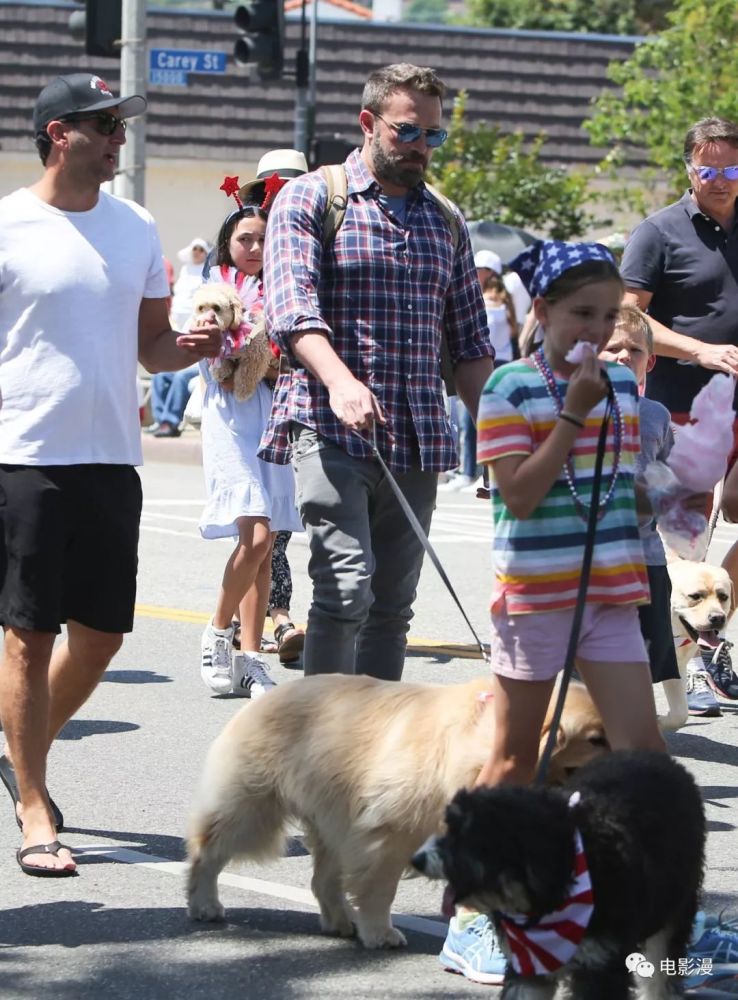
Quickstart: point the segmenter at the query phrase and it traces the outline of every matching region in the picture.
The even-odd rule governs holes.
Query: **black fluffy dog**
[[[682,995],[678,978],[661,972],[661,960],[685,958],[702,882],[705,824],[701,795],[688,771],[663,753],[616,751],[580,768],[566,789],[507,787],[458,792],[446,811],[447,834],[429,842],[412,858],[415,867],[431,876],[448,879],[447,905],[460,903],[491,915],[509,959],[515,951],[505,932],[506,915],[515,914],[514,935],[521,924],[529,928],[565,905],[574,882],[576,830],[581,836],[593,893],[593,909],[576,951],[560,969],[537,975],[516,973],[509,962],[502,996],[507,1000],[548,1000],[562,987],[562,995],[577,1000],[628,1000],[637,984],[644,997],[661,1000]],[[654,967],[652,977],[629,973],[625,958],[640,951]]]

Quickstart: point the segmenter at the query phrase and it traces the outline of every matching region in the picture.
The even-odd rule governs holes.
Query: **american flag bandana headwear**
[[[594,905],[594,899],[588,867],[579,830],[575,830],[575,848],[574,881],[566,899],[560,908],[540,918],[535,925],[527,926],[531,917],[521,914],[498,914],[499,922],[506,935],[513,969],[521,976],[532,976],[552,973],[570,961],[576,952],[590,922]]]
[[[565,272],[590,260],[599,260],[606,261],[617,267],[615,259],[609,249],[598,243],[571,243],[553,240],[538,240],[523,251],[508,265],[508,269],[518,273],[531,296],[543,296],[552,283],[562,276]]]

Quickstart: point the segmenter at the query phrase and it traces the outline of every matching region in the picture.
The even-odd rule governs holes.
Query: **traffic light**
[[[121,39],[122,0],[85,0],[85,11],[75,11],[70,16],[68,24],[72,35],[85,43],[85,50],[88,55],[110,57],[120,57],[121,51],[120,43]]]
[[[235,42],[234,53],[235,62],[240,65],[256,65],[259,77],[263,81],[267,81],[280,79],[283,67],[284,23],[283,0],[250,0],[238,7],[234,15],[235,24],[242,36]]]

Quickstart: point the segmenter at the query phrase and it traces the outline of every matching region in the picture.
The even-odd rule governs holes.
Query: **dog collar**
[[[594,906],[594,900],[590,875],[580,833],[574,829],[575,855],[572,885],[566,898],[561,907],[541,917],[532,925],[530,915],[520,914],[497,913],[498,921],[506,936],[510,952],[510,961],[514,971],[523,976],[541,975],[553,972],[569,962],[576,952],[590,922]]]

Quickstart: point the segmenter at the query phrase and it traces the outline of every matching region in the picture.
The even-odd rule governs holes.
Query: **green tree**
[[[466,93],[462,91],[455,102],[447,143],[434,155],[432,182],[457,203],[466,217],[471,220],[487,219],[544,233],[555,239],[566,239],[582,235],[596,220],[583,208],[587,196],[587,180],[582,174],[542,163],[540,157],[545,141],[545,135],[539,135],[527,148],[522,133],[504,134],[496,127],[483,122],[471,127],[465,123]]]
[[[674,0],[469,0],[470,22],[479,26],[537,30],[629,34],[658,30],[663,27],[665,14],[673,5]]]
[[[609,65],[608,76],[619,89],[608,89],[596,100],[591,118],[585,125],[594,144],[609,150],[602,166],[616,172],[633,149],[644,150],[652,170],[651,176],[666,179],[675,195],[683,192],[686,182],[682,151],[684,135],[689,126],[701,118],[715,116],[738,120],[738,95],[735,82],[738,65],[738,5],[735,0],[677,0],[675,7],[668,15],[669,26],[657,36],[638,45],[630,60]],[[632,196],[630,204],[638,204]]]

